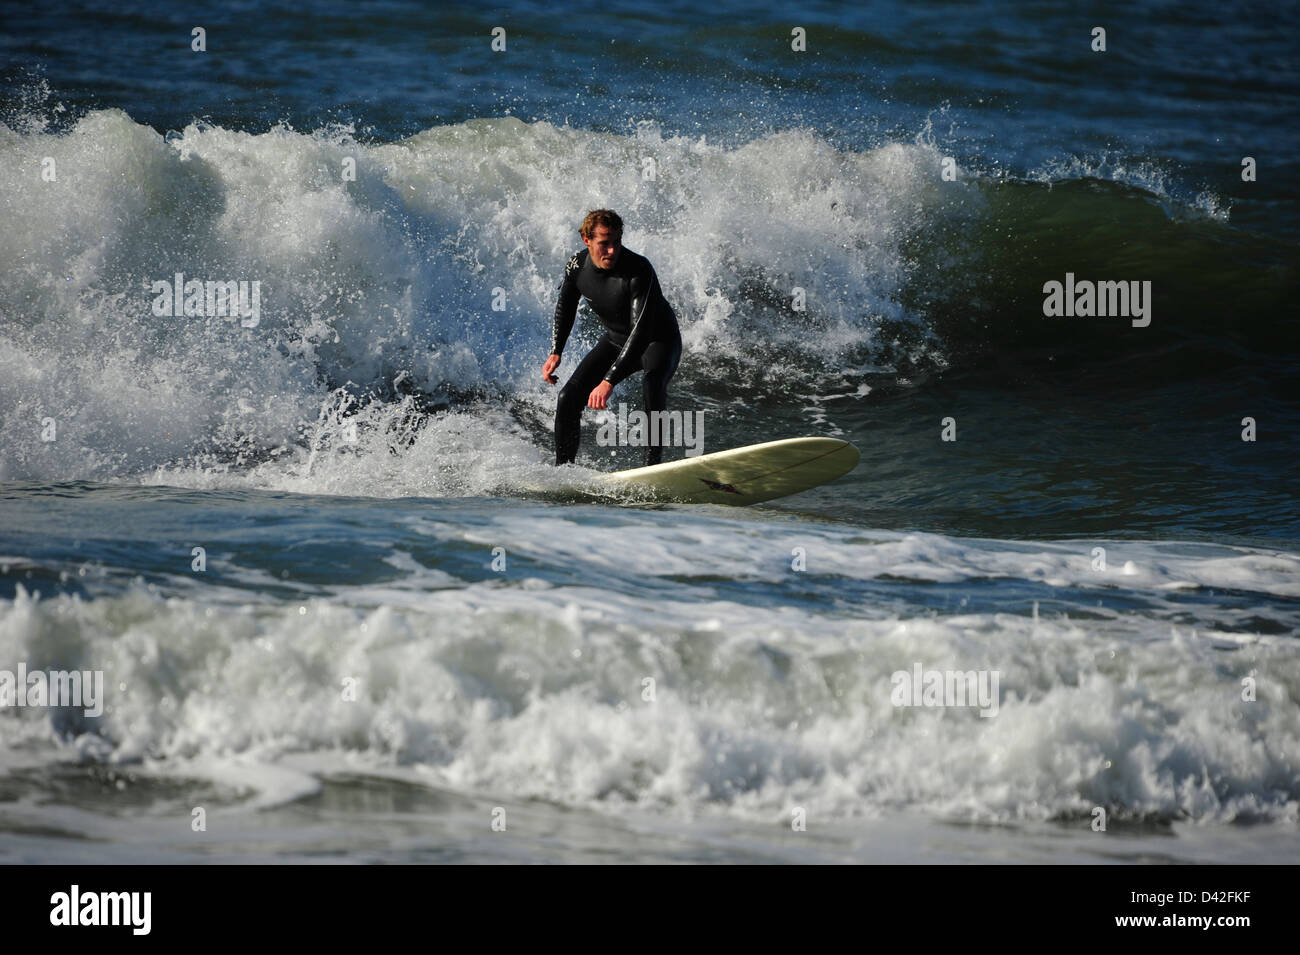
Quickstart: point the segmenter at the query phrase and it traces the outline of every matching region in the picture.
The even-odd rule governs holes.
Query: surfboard
[[[661,464],[609,473],[597,479],[597,485],[613,489],[643,491],[657,499],[694,503],[711,503],[727,505],[747,505],[792,495],[832,481],[851,471],[859,463],[860,453],[848,442],[828,437],[799,437],[773,441],[706,454]]]

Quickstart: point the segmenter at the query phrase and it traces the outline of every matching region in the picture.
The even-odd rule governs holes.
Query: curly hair
[[[621,237],[623,230],[623,221],[617,213],[608,209],[597,209],[588,212],[583,220],[579,230],[582,237],[588,239],[592,238],[597,227],[602,226],[606,227],[617,236]]]

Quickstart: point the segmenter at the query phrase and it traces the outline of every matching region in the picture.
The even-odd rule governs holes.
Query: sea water
[[[195,20],[160,4],[8,15],[0,35],[0,702],[0,859],[7,861],[1293,861],[1300,846],[1300,520],[1297,515],[1297,282],[1295,9],[1137,3],[1110,13],[1103,53],[1085,16],[1007,4],[746,5],[742,16],[682,3],[559,13],[531,3],[482,12],[408,4],[318,3],[223,11]],[[648,504],[581,493],[597,472],[638,465],[640,448],[599,446],[591,410],[576,466],[552,467],[555,388],[541,381],[557,287],[584,212],[602,205],[624,215],[626,246],[649,257],[682,325],[684,348],[670,406],[702,418],[704,452],[806,433],[845,438],[863,452],[858,469],[832,485],[749,509]],[[1046,283],[1150,282],[1145,326],[1118,315],[1045,312]],[[2,695],[22,671],[100,673],[104,709]],[[179,307],[155,288],[178,277],[258,286],[258,312]],[[581,314],[558,373],[563,382],[600,330]],[[640,407],[635,375],[613,397]]]

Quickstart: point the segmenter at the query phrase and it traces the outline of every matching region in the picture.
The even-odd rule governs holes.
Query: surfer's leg
[[[672,340],[650,342],[642,356],[643,380],[643,402],[649,428],[649,414],[654,411],[667,411],[668,385],[679,363],[682,348],[680,336]],[[661,463],[664,450],[657,440],[662,434],[656,435],[652,428],[650,438],[656,443],[648,443],[645,448],[644,465],[648,466]]]
[[[579,447],[581,428],[581,415],[592,390],[598,385],[619,354],[620,347],[603,337],[584,358],[561,389],[558,397],[555,421],[556,465],[574,462]]]

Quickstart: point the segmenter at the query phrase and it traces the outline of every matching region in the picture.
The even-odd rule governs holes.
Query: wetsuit
[[[579,297],[586,297],[607,332],[585,357],[559,392],[555,424],[557,465],[574,461],[579,447],[581,415],[591,392],[603,378],[614,386],[638,370],[643,371],[644,412],[667,410],[667,386],[679,362],[682,344],[676,316],[664,297],[653,268],[645,257],[622,247],[611,270],[600,269],[591,262],[587,248],[575,254],[567,263],[554,315],[551,353],[560,355],[574,323]],[[658,464],[662,459],[662,446],[646,445],[644,464]]]

